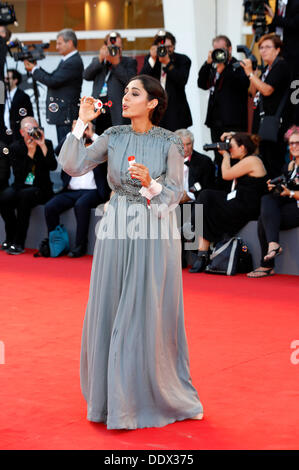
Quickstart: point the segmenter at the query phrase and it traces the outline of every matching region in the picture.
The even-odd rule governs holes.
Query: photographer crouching
[[[53,196],[52,183],[50,179],[50,171],[56,170],[57,162],[54,153],[52,142],[45,139],[44,132],[38,125],[37,121],[32,117],[26,117],[21,122],[21,127],[20,132],[23,138],[13,143],[10,147],[10,162],[12,166],[14,177],[14,181],[11,187],[5,188],[5,204],[0,204],[0,212],[5,222],[6,235],[6,239],[2,246],[9,254],[20,254],[25,252],[24,247],[32,208],[40,204],[44,204]]]
[[[270,194],[263,196],[261,203],[261,213],[258,222],[258,233],[261,249],[261,266],[246,275],[251,278],[261,278],[274,274],[274,266],[276,257],[280,255],[283,250],[279,242],[279,231],[294,228],[299,226],[299,127],[293,126],[287,132],[285,137],[288,142],[291,155],[293,159],[285,169],[284,174],[277,178],[267,181],[268,187]]]
[[[223,155],[222,168],[222,177],[232,185],[229,193],[221,190],[208,189],[201,191],[195,204],[203,204],[203,221],[202,232],[203,236],[199,236],[198,243],[198,251],[193,254],[193,264],[189,272],[194,273],[203,272],[209,263],[210,245],[223,239],[224,235],[234,235],[251,220],[258,218],[260,207],[260,200],[266,189],[266,171],[262,162],[258,155],[258,146],[259,140],[258,136],[242,133],[236,133],[232,135],[223,135],[222,138],[226,137],[228,141],[225,146],[218,143],[219,152]],[[195,226],[194,215],[191,225]],[[236,162],[233,166],[231,159]],[[209,149],[212,150],[212,146],[208,145]]]

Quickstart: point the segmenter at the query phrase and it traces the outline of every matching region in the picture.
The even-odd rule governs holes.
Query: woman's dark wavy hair
[[[158,100],[158,104],[150,114],[149,118],[153,125],[157,125],[161,120],[166,110],[168,101],[166,92],[161,85],[159,81],[155,78],[145,74],[143,75],[139,75],[134,77],[129,80],[128,84],[134,80],[140,80],[142,83],[144,88],[147,93],[149,101],[156,99]]]
[[[260,141],[260,137],[257,135],[244,132],[237,132],[231,137],[237,142],[238,146],[244,145],[244,148],[245,146],[247,152],[246,156],[252,155],[258,153],[258,150]]]

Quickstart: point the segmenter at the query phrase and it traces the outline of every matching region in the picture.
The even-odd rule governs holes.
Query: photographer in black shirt
[[[250,86],[249,91],[254,98],[254,106],[255,108],[252,132],[259,134],[261,130],[260,126],[262,113],[266,116],[274,116],[282,102],[287,103],[290,80],[290,71],[287,63],[282,56],[282,49],[283,45],[279,37],[274,34],[267,34],[262,36],[258,43],[261,56],[267,66],[260,78],[257,71],[253,72],[251,59],[242,59],[241,64],[250,81]],[[283,123],[278,131],[277,141],[272,141],[262,137],[259,149],[268,174],[271,178],[280,175],[283,166],[286,148],[284,142],[284,134],[288,125],[288,122]],[[283,117],[283,109],[279,115]],[[273,133],[276,131],[273,127]]]
[[[1,246],[10,254],[19,254],[24,253],[24,247],[32,208],[40,204],[44,204],[53,196],[52,183],[50,179],[50,171],[55,170],[57,166],[57,162],[54,153],[52,142],[45,139],[43,131],[39,128],[36,120],[32,117],[26,117],[21,122],[21,132],[23,139],[14,142],[10,147],[10,161],[13,169],[14,177],[14,181],[11,187],[4,189],[5,204],[1,204],[0,209],[1,214],[5,222],[6,230],[6,240]]]
[[[235,70],[232,65],[238,61],[232,56],[232,44],[228,37],[221,35],[213,39],[213,50],[209,51],[208,58],[199,71],[197,84],[199,88],[210,91],[207,114],[205,123],[210,129],[212,142],[219,142],[222,134],[227,131],[247,131],[247,116],[248,94],[249,81],[241,67]],[[223,180],[221,170],[222,156],[217,152],[215,152],[215,163],[218,169],[218,185],[220,189],[226,189],[226,184]],[[227,59],[225,63],[215,63],[212,56],[213,52],[218,49],[226,51]]]

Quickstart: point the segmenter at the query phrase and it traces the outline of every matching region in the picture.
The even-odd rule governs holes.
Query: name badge
[[[237,192],[238,191],[234,190],[227,194],[227,201],[229,201],[235,198],[236,198]]]
[[[103,85],[99,96],[102,97],[107,96],[108,94],[108,89],[107,82],[103,82],[105,83]]]
[[[35,177],[35,175],[31,172],[29,172],[26,178],[25,183],[25,184],[29,185],[33,185]]]

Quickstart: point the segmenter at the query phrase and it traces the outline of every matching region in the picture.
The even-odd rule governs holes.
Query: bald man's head
[[[23,129],[35,127],[39,127],[38,123],[34,117],[32,117],[28,116],[28,117],[23,118],[20,124],[21,129]]]

